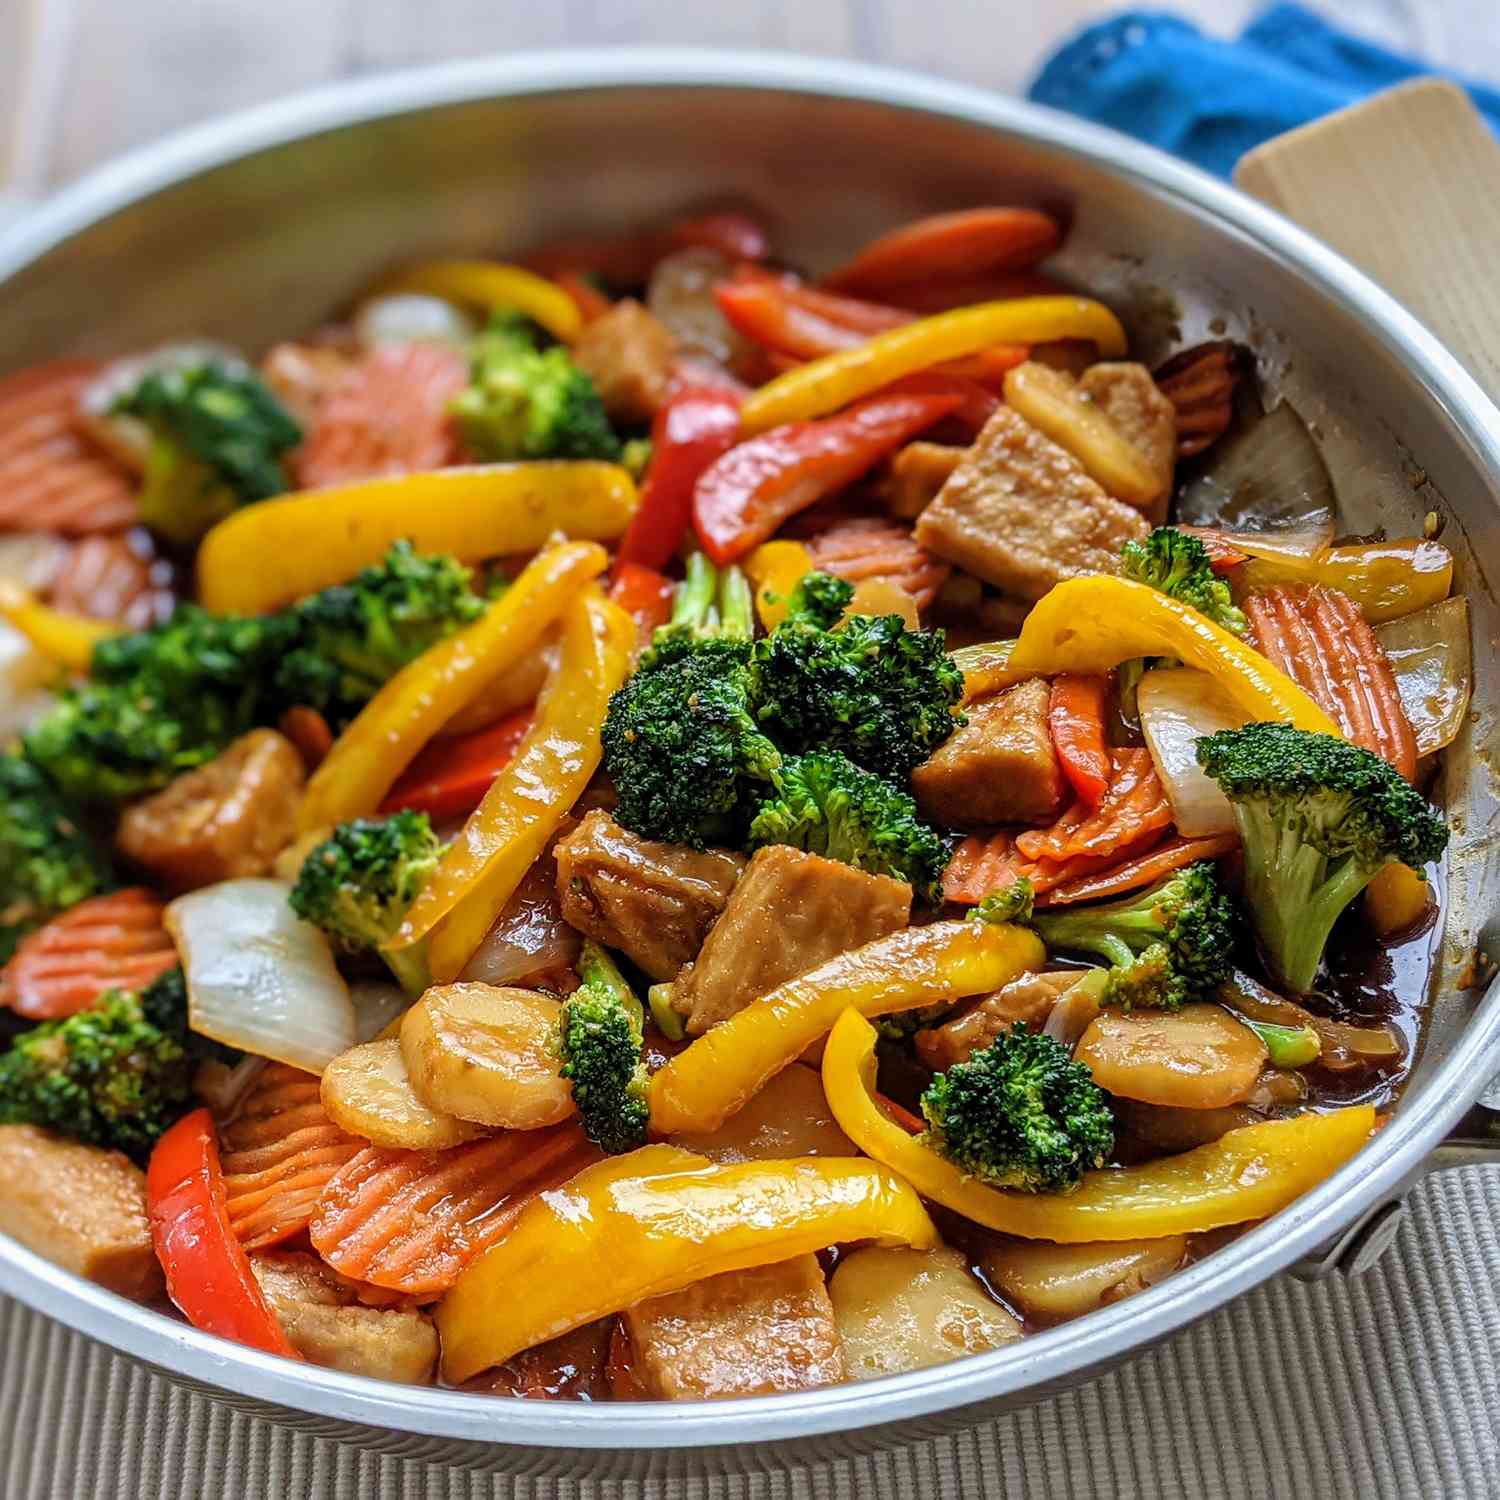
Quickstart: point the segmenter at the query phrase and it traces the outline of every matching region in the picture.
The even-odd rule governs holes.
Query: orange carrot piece
[[[1408,780],[1415,779],[1417,755],[1414,733],[1404,711],[1389,661],[1369,625],[1351,599],[1340,590],[1321,585],[1306,587],[1277,586],[1249,597],[1245,608],[1258,648],[1335,719],[1346,738],[1384,758]]]
[[[241,1245],[248,1250],[275,1245],[307,1229],[324,1189],[337,1172],[362,1149],[363,1143],[333,1124],[322,1107],[318,1077],[280,1063],[270,1063],[260,1072],[232,1122],[221,1133],[221,1164],[224,1172],[230,1224]]]
[[[120,466],[89,443],[77,428],[79,398],[101,366],[89,360],[59,361],[25,370],[0,382],[0,529],[52,530],[74,536],[121,530],[140,519],[132,481]]]
[[[1025,831],[1016,837],[1017,850],[1029,859],[1064,861],[1080,856],[1109,857],[1171,824],[1171,808],[1148,751],[1144,749],[1115,749],[1110,752],[1110,781],[1096,807],[1090,808],[1086,802],[1075,802],[1050,828]]]
[[[1061,886],[1117,868],[1122,859],[1134,858],[1160,842],[1158,832],[1147,832],[1142,838],[1108,856],[1081,855],[1066,860],[1030,859],[1016,849],[1016,834],[1005,829],[986,836],[969,836],[958,845],[944,874],[943,893],[947,901],[971,905],[978,904],[988,893],[1022,877],[1030,881],[1039,903],[1046,904],[1048,893]]]
[[[1053,744],[1065,775],[1079,800],[1090,808],[1097,808],[1110,785],[1112,763],[1105,739],[1105,716],[1108,693],[1108,679],[1101,675],[1061,674],[1052,680],[1049,699],[1049,727]]]
[[[925,316],[988,301],[1035,296],[1067,295],[1072,289],[1038,271],[1022,271],[974,277],[910,283],[889,289],[889,301],[904,310]]]
[[[833,290],[864,296],[886,296],[899,301],[895,287],[1026,270],[1053,252],[1061,241],[1061,227],[1052,216],[1030,208],[992,207],[957,211],[918,220],[873,240],[850,262],[826,278],[824,285]]]
[[[279,731],[295,745],[309,771],[316,769],[331,751],[334,741],[332,730],[323,714],[316,709],[306,705],[297,705],[285,710],[279,722]]]
[[[145,888],[131,888],[88,899],[56,917],[23,940],[0,975],[0,1002],[25,1018],[38,1021],[66,1017],[95,1004],[110,989],[137,990],[178,964],[176,951],[162,924],[163,903]]]
[[[293,463],[298,484],[310,488],[378,476],[429,471],[455,462],[461,446],[447,405],[468,379],[464,360],[457,352],[430,343],[379,347],[350,367],[329,392]]]
[[[311,1242],[328,1264],[343,1275],[409,1294],[436,1297],[451,1287],[463,1270],[504,1235],[529,1199],[567,1180],[600,1157],[574,1122],[544,1130],[506,1132],[443,1151],[408,1151],[368,1146],[341,1168],[325,1188],[309,1227]]]
[[[1060,883],[1039,899],[1039,905],[1052,906],[1116,896],[1150,885],[1163,876],[1198,861],[1223,856],[1238,846],[1238,837],[1234,833],[1190,838],[1176,836],[1146,853],[1135,856],[1107,870]]]
[[[909,528],[891,520],[873,516],[858,516],[840,520],[806,542],[816,567],[857,584],[867,578],[885,578],[913,596],[920,610],[932,604],[951,571],[951,565],[926,552],[915,540]]]
[[[1176,409],[1179,458],[1187,458],[1204,451],[1226,431],[1232,419],[1235,390],[1240,378],[1241,356],[1236,346],[1226,340],[1195,346],[1172,357],[1155,372],[1156,383]]]

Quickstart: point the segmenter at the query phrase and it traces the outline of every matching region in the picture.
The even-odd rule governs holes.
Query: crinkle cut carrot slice
[[[506,1132],[443,1151],[409,1151],[366,1146],[327,1185],[309,1228],[311,1242],[331,1267],[345,1276],[414,1295],[438,1296],[451,1287],[463,1270],[503,1236],[530,1198],[568,1179],[600,1157],[572,1122],[545,1130]]]
[[[47,601],[58,610],[123,624],[132,629],[145,629],[169,617],[175,603],[170,564],[156,557],[149,534],[139,527],[129,532],[90,535],[75,542],[48,590]]]
[[[131,888],[88,899],[56,917],[23,940],[0,975],[0,1002],[25,1018],[38,1021],[66,1017],[95,1004],[110,989],[138,990],[178,963],[176,951],[162,924],[163,904],[144,888]]]
[[[93,446],[76,428],[79,397],[100,367],[96,362],[69,359],[34,367],[0,381],[0,529],[56,531],[69,536],[127,528],[140,518],[132,480],[120,466]]]
[[[363,1143],[334,1125],[321,1106],[319,1078],[282,1063],[268,1063],[257,1077],[234,1120],[221,1131],[221,1159],[225,1176],[228,1215],[236,1237],[247,1250],[269,1247],[304,1231],[310,1223],[322,1193],[336,1172],[362,1150]]]
[[[1171,807],[1152,763],[1149,750],[1129,748],[1111,750],[1112,776],[1096,809],[1081,801],[1071,805],[1051,828],[1025,831],[1015,838],[1018,851],[1030,859],[1066,860],[1081,856],[1101,857],[1113,855],[1129,845],[1138,844],[1146,835],[1163,830],[1171,824]]]
[[[807,544],[817,567],[856,583],[868,578],[886,578],[912,595],[920,609],[929,607],[951,572],[951,566],[929,553],[916,542],[908,528],[879,516],[851,517],[810,538]]]
[[[466,382],[466,366],[460,354],[432,343],[380,347],[356,362],[337,380],[322,403],[293,465],[299,485],[309,488],[379,476],[429,471],[453,463],[461,451],[456,428],[448,410],[449,403]]]

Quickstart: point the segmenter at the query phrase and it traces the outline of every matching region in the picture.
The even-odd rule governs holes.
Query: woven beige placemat
[[[1391,1253],[1362,1278],[1304,1285],[1288,1279],[1264,1287],[1124,1368],[1079,1389],[959,1436],[786,1474],[642,1484],[539,1480],[399,1459],[276,1426],[184,1391],[14,1303],[0,1300],[0,1495],[5,1500],[279,1500],[590,1500],[650,1494],[670,1500],[844,1500],[848,1498],[1036,1500],[1492,1500],[1500,1490],[1500,1170],[1475,1168],[1424,1183]]]

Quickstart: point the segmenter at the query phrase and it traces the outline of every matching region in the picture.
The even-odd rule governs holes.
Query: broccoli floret
[[[295,625],[286,614],[247,619],[212,615],[185,603],[163,625],[102,642],[95,649],[90,680],[65,690],[56,705],[24,738],[26,753],[69,797],[81,803],[115,802],[157,790],[182,772],[205,763],[247,730],[277,720],[282,708],[270,690],[278,665],[295,641]]]
[[[542,349],[525,319],[501,316],[476,338],[471,350],[469,384],[451,403],[467,445],[482,458],[495,461],[538,459],[620,459],[621,449],[594,384],[560,345]]]
[[[326,588],[292,607],[298,645],[285,657],[277,674],[277,694],[284,704],[303,704],[320,710],[336,729],[352,718],[391,676],[428,648],[484,613],[484,601],[471,589],[469,571],[450,556],[417,554],[408,540],[395,542],[379,565],[366,568],[347,583]]]
[[[193,1104],[192,1080],[200,1055],[188,1042],[185,996],[177,1009],[168,975],[140,993],[110,991],[92,1007],[59,1021],[44,1023],[21,1035],[0,1058],[0,1124],[34,1124],[94,1145],[120,1150],[142,1162],[161,1134]]]
[[[837,597],[840,612],[849,597],[847,583],[836,579],[834,588],[815,575],[802,581],[793,597],[791,614],[754,648],[754,695],[760,727],[785,753],[838,749],[863,768],[904,787],[912,770],[966,720],[955,711],[962,695],[963,675],[947,654],[942,630],[909,630],[900,616],[855,616],[836,631],[824,627]]]
[[[300,703],[321,709],[337,728],[350,719],[390,676],[423,650],[481,614],[485,604],[469,587],[467,570],[447,556],[417,556],[407,542],[397,542],[381,564],[274,614],[250,618],[212,615],[190,604],[181,604],[164,624],[101,642],[95,649],[89,681],[70,688],[25,739],[26,753],[68,796],[82,803],[119,801],[157,790],[179,774],[207,762],[249,729],[276,723],[286,709]]]
[[[642,1057],[644,1016],[642,1006],[608,953],[593,940],[584,940],[578,965],[581,987],[565,1000],[560,1018],[559,1047],[563,1060],[562,1075],[571,1081],[573,1098],[585,1133],[600,1149],[613,1154],[625,1152],[644,1144],[649,1121],[648,1074]]]
[[[1278,723],[1255,723],[1199,739],[1197,760],[1230,799],[1244,847],[1246,892],[1256,933],[1272,969],[1296,993],[1311,990],[1328,937],[1339,915],[1387,863],[1397,861],[1418,867],[1441,856],[1449,835],[1443,820],[1387,761],[1347,741]]]
[[[249,370],[209,361],[197,365],[151,371],[134,390],[118,399],[110,410],[142,419],[153,433],[141,498],[142,519],[155,531],[175,543],[189,545],[237,506],[283,493],[291,487],[281,457],[301,440],[302,431],[273,395]]]
[[[1033,914],[1035,894],[1033,883],[1027,877],[1018,877],[1005,886],[989,892],[969,913],[969,919],[995,924],[1030,922]]]
[[[786,619],[818,629],[831,630],[837,625],[855,592],[853,584],[835,575],[813,570],[802,577],[789,597]]]
[[[1208,552],[1198,538],[1172,527],[1158,527],[1143,541],[1126,542],[1120,553],[1123,576],[1148,585],[1194,608],[1233,635],[1244,636],[1249,626],[1245,615],[1234,603],[1229,585],[1213,571]],[[1125,714],[1133,720],[1140,679],[1149,666],[1177,665],[1175,658],[1136,658],[1122,664],[1117,675],[1118,693]]]
[[[1243,636],[1249,628],[1244,613],[1234,604],[1229,585],[1213,571],[1208,552],[1197,537],[1170,526],[1157,527],[1144,541],[1130,541],[1121,548],[1122,575],[1147,585],[1198,610],[1230,633]]]
[[[1220,889],[1214,864],[1205,860],[1168,876],[1142,893],[1117,902],[1039,914],[1032,923],[1049,948],[1101,955],[1117,972],[1117,1003],[1153,1004],[1175,1009],[1191,997],[1213,990],[1229,976],[1234,938],[1234,908]],[[1150,963],[1136,963],[1149,955]]]
[[[936,1077],[921,1098],[921,1108],[929,1126],[924,1141],[975,1178],[994,1186],[1029,1191],[1059,1191],[1075,1187],[1085,1170],[1103,1165],[1114,1145],[1113,1119],[1105,1097],[1084,1065],[1074,1062],[1065,1045],[1018,1022],[989,1045]]]
[[[776,778],[777,791],[761,804],[748,830],[748,845],[786,844],[862,869],[908,881],[921,898],[935,905],[941,901],[941,877],[951,854],[945,841],[921,819],[911,796],[856,765],[838,751],[808,754],[783,761]]]
[[[21,938],[54,915],[110,887],[112,883],[109,860],[82,828],[78,818],[40,770],[23,756],[0,754],[0,964],[8,960]]]
[[[759,794],[780,765],[781,755],[755,724],[751,692],[750,595],[736,569],[725,584],[707,559],[695,553],[675,602],[672,622],[661,630],[632,677],[611,698],[602,734],[605,767],[620,797],[616,815],[624,826],[644,836],[704,848],[710,843],[740,843]]]
[[[320,928],[349,953],[381,952],[402,986],[415,995],[428,984],[425,954],[419,945],[390,955],[380,946],[398,930],[406,913],[437,867],[443,847],[432,830],[427,814],[403,809],[387,819],[357,819],[342,823],[306,856],[288,898],[296,915]]]

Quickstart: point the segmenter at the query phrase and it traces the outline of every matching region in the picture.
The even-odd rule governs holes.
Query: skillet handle
[[[1468,369],[1492,400],[1500,404],[1500,279],[1493,275],[1495,248],[1500,245],[1500,146],[1462,89],[1444,79],[1414,80],[1263,144],[1240,160],[1235,183],[1329,244],[1414,312]]]
[[[1235,174],[1236,184],[1326,242],[1412,310],[1460,360],[1492,399],[1500,405],[1500,281],[1490,273],[1495,247],[1500,244],[1500,147],[1461,88],[1444,80],[1420,78],[1267,142],[1242,158]],[[1292,1267],[1304,1280],[1370,1268],[1393,1239],[1406,1208],[1398,1196],[1375,1206],[1331,1244]],[[1500,1164],[1500,1125],[1492,1124],[1489,1132],[1454,1137],[1437,1147],[1414,1176],[1465,1165]],[[1480,1097],[1480,1105],[1500,1111],[1499,1076]]]

